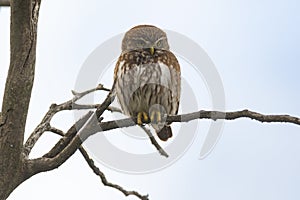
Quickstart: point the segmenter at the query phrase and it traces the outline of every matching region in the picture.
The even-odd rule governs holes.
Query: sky
[[[135,25],[142,24],[153,24],[163,29],[177,32],[197,43],[207,54],[221,78],[225,95],[225,110],[232,111],[247,109],[268,114],[288,114],[300,117],[299,70],[300,45],[299,30],[300,16],[298,10],[300,3],[294,0],[281,1],[235,0],[224,0],[148,1],[96,1],[44,0],[41,5],[38,33],[36,73],[26,128],[26,138],[40,121],[52,103],[61,103],[72,98],[71,90],[76,88],[76,84],[88,59],[98,47],[115,36],[123,33]],[[103,155],[121,161],[124,157],[115,154],[99,145],[99,149],[91,149],[91,155],[95,156],[96,163],[106,175],[108,180],[130,190],[134,189],[143,194],[149,194],[150,199],[196,199],[217,200],[221,199],[240,200],[264,199],[281,200],[295,200],[300,198],[299,183],[300,185],[299,129],[296,125],[275,123],[268,124],[246,119],[240,119],[232,121],[225,121],[220,139],[211,153],[203,159],[199,159],[200,151],[209,128],[214,123],[209,120],[187,123],[181,126],[192,127],[195,135],[175,159],[170,155],[172,162],[162,168],[136,173],[124,170],[121,166],[117,169],[99,158]],[[10,196],[8,200],[27,199],[90,199],[121,199],[134,200],[134,196],[126,197],[118,191],[104,186],[89,168],[80,154],[77,153],[58,169],[34,176],[17,188]],[[181,105],[181,112],[212,108],[209,86],[202,75],[196,76],[188,60],[180,59],[184,79],[187,86],[183,93],[190,89],[194,92],[195,98],[185,95],[182,99],[183,103],[191,101],[188,108]],[[131,135],[133,128],[103,134],[108,141],[121,151],[142,156],[150,152],[160,159],[148,141]],[[0,95],[2,99],[5,80],[9,64],[9,8],[0,8]],[[49,150],[59,138],[50,133],[45,133],[31,153],[33,157],[41,156]],[[81,113],[63,112],[54,117],[52,124],[66,131]],[[111,66],[99,66],[99,71],[104,72],[99,78],[108,88],[112,81],[113,59]],[[97,146],[101,133],[88,139],[87,146],[91,143]],[[101,93],[91,97],[94,102],[100,101],[105,94]],[[181,131],[174,140],[162,145],[167,148],[180,136],[187,132]],[[179,124],[172,124],[175,132],[182,128]],[[116,115],[112,116],[107,113],[105,119],[122,116]]]

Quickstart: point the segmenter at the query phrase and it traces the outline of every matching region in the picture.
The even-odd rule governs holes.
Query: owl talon
[[[137,123],[138,125],[142,125],[144,123],[148,123],[149,122],[149,118],[147,113],[143,112],[139,112],[137,116]]]
[[[159,111],[152,111],[150,117],[152,123],[160,123],[162,120],[162,113]]]

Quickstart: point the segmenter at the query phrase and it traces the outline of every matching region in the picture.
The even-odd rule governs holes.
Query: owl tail
[[[160,140],[165,141],[166,141],[170,138],[172,137],[172,130],[170,126],[167,125],[165,126],[160,130],[157,132],[157,134],[160,139]]]

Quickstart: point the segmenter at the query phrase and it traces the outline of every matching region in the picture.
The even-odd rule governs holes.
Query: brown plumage
[[[124,113],[129,116],[138,118],[138,123],[151,122],[151,125],[155,130],[158,136],[161,140],[165,141],[172,136],[172,131],[169,124],[164,123],[163,118],[165,114],[170,115],[177,115],[180,98],[180,66],[174,54],[170,52],[166,34],[157,27],[148,25],[140,25],[129,30],[125,35],[122,44],[122,52],[115,67],[114,78],[116,81],[116,92],[118,100]]]

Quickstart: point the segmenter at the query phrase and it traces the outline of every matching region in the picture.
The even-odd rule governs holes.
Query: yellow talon
[[[151,118],[151,122],[154,122],[156,116],[156,112],[154,111],[151,112],[150,120]]]
[[[151,118],[151,122],[158,123],[162,122],[161,121],[161,112],[159,111],[152,111],[151,113],[150,120]]]
[[[139,112],[137,116],[137,123],[138,125],[142,125],[142,112]]]
[[[137,123],[138,125],[142,125],[144,122],[148,122],[149,120],[148,114],[144,112],[139,112],[137,116]]]
[[[149,120],[148,114],[144,112],[142,112],[143,116],[143,120],[144,122],[148,122]]]

